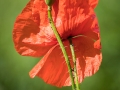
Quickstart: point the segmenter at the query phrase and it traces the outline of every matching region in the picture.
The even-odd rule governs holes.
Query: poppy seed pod
[[[54,2],[56,0],[45,0],[45,3],[49,6],[51,6]]]

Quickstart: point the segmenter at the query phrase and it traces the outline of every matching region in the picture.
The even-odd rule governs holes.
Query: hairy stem
[[[75,72],[73,72],[75,80],[76,90],[80,90],[80,88],[78,78],[77,71],[76,62],[76,58],[74,50],[74,46],[72,42],[72,40],[73,39],[69,38],[70,48],[71,49],[72,57],[74,65],[74,70],[73,71]]]
[[[69,72],[72,84],[72,89],[75,90],[76,90],[73,76],[71,67],[68,56],[62,41],[58,32],[54,24],[52,17],[51,10],[51,6],[48,6],[48,15],[49,21],[51,25],[53,31],[56,37],[62,51],[66,62],[68,68],[68,72]]]

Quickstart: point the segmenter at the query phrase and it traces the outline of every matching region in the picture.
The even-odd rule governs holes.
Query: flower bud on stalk
[[[45,3],[49,6],[51,6],[54,2],[56,0],[45,0]]]

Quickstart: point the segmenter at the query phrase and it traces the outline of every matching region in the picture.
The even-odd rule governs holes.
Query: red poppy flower
[[[62,53],[60,47],[52,30],[50,26],[49,21],[47,15],[47,6],[44,1],[45,0],[31,0],[26,6],[22,12],[17,18],[14,27],[13,34],[13,38],[16,50],[17,50],[19,54],[26,56],[30,56],[37,57],[44,56],[38,63],[30,72],[30,77],[34,77],[37,76],[43,79],[46,83],[54,85],[59,87],[72,85],[71,84],[71,83],[67,67]],[[100,46],[99,29],[97,20],[96,16],[94,12],[94,9],[97,4],[98,0],[55,0],[55,1],[52,7],[52,11],[53,19],[55,23],[57,29],[63,41],[66,50],[70,60],[71,65],[73,68],[73,65],[71,53],[69,45],[68,37],[72,37],[72,41],[75,49],[76,58],[77,62],[77,66],[78,76],[79,82],[82,82],[85,77],[90,76],[97,72],[99,68],[101,61],[102,56],[101,55]]]

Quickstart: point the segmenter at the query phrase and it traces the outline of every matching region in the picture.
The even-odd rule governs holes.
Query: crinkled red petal
[[[18,54],[29,56],[35,56],[35,57],[39,56],[43,56],[52,46],[52,44],[47,45],[43,42],[49,42],[51,41],[46,41],[43,36],[42,37],[40,33],[39,35],[40,30],[39,26],[36,23],[33,18],[32,13],[33,1],[35,0],[31,0],[26,6],[22,12],[17,18],[14,25],[13,35],[13,39],[15,46],[16,50],[20,53]],[[43,34],[45,33],[43,32],[42,32]],[[52,41],[51,43],[53,43]],[[56,44],[56,41],[55,42]]]
[[[89,5],[94,8],[95,8],[98,3],[99,0],[89,0]]]
[[[98,37],[94,35],[95,31],[99,31],[99,29],[97,20],[96,16],[94,12],[94,8],[91,6],[93,6],[97,5],[98,0],[55,0],[55,1],[52,7],[52,16],[57,29],[62,39],[65,39],[69,37],[70,36],[75,36],[81,34],[83,34],[89,32],[93,32],[88,36],[94,36],[91,38],[97,39],[95,38],[99,38]],[[44,31],[46,33],[42,34],[41,32],[41,36],[42,36],[47,39],[50,39],[52,43],[53,41],[54,43],[55,37],[52,31],[51,31],[49,22],[47,15],[47,11],[48,9],[44,1],[45,0],[35,0],[34,3],[32,10],[32,12],[35,17],[35,18],[39,17],[38,21],[40,22],[38,23],[41,31],[42,32]],[[47,35],[51,38],[46,38],[48,37],[45,35]],[[50,34],[50,30],[51,32]],[[48,43],[47,41],[46,43]]]
[[[98,40],[94,43],[94,47],[100,49],[101,49],[101,43],[100,39]]]
[[[66,65],[66,63],[60,48],[59,45],[55,45],[55,46],[51,48],[43,58],[37,64],[29,73],[31,78],[37,76],[43,79],[46,83],[54,85],[58,87],[67,86],[71,85],[70,77],[69,76],[68,69]],[[72,39],[72,40],[75,50],[77,65],[77,70],[79,82],[82,82],[85,77],[90,76],[94,74],[98,71],[99,67],[100,66],[102,57],[100,49],[98,49],[94,48],[94,41],[90,38],[84,36],[80,36],[78,37]],[[70,49],[68,40],[65,40],[64,42],[65,48],[69,57],[71,65],[73,68],[73,63]]]
[[[47,7],[44,1],[45,0],[31,0],[26,6],[24,10],[22,12],[17,18],[14,27],[13,34],[13,38],[15,45],[16,50],[22,55],[31,56],[41,56],[45,54],[53,45],[57,43],[56,37],[55,36],[51,28],[47,15]],[[90,37],[96,40],[98,39],[98,37],[96,33],[96,31],[99,31],[98,23],[92,6],[98,5],[97,4],[97,0],[74,0],[56,0],[52,7],[52,11],[53,19],[57,28],[58,31],[62,39],[65,39],[69,37],[70,36],[74,36],[82,34]]]

